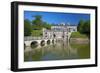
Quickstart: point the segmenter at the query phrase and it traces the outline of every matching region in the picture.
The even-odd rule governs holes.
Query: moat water
[[[60,42],[58,42],[54,44],[52,44],[38,48],[36,48],[26,47],[25,50],[30,49],[30,50],[24,52],[24,60],[25,62],[32,61],[45,61],[49,60],[47,61],[54,60],[66,60],[81,59],[85,59],[90,58],[90,43],[74,43],[76,42],[72,43],[59,41]]]

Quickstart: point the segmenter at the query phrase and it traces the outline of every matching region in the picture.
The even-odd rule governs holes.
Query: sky
[[[90,20],[90,14],[86,14],[76,13],[67,13],[53,12],[43,12],[29,11],[24,11],[24,19],[27,19],[31,21],[35,19],[33,16],[37,15],[41,15],[42,16],[42,20],[45,22],[49,23],[50,24],[58,24],[59,25],[61,23],[67,23],[65,24],[69,23],[71,25],[78,25],[79,21],[82,20],[87,21],[85,20]]]

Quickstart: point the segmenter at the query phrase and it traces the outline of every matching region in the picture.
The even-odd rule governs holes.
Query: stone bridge
[[[38,47],[40,47],[45,45],[45,46],[49,44],[53,44],[59,39],[55,38],[50,38],[38,37],[26,36],[28,37],[24,37],[24,46],[27,46],[38,45]],[[72,32],[70,32],[66,35],[68,36],[64,38],[60,38],[64,40],[62,41],[66,41],[66,38],[69,42],[70,37]]]
[[[45,39],[41,37],[32,37],[28,36],[30,37],[24,37],[24,46],[32,46],[33,44],[37,44],[38,46],[42,46],[43,44],[43,46],[48,44],[52,44],[52,43],[56,42],[56,39],[46,38]]]

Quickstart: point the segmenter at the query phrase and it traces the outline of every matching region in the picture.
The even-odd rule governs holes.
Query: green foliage
[[[42,25],[34,25],[32,26],[33,30],[42,30],[43,26],[42,28]]]
[[[35,25],[42,25],[42,16],[38,15],[34,16],[35,18],[36,19],[32,21],[32,24]]]
[[[42,30],[33,30],[31,35],[34,36],[39,37],[37,36],[42,36]]]
[[[43,28],[51,29],[51,25],[46,22],[45,23],[42,19],[42,16],[41,15],[40,15],[33,16],[36,18],[32,21],[33,27],[32,25],[33,29],[37,30],[41,30]]]
[[[42,29],[42,22],[43,24],[42,20],[42,16],[38,15],[33,16],[36,18],[33,20],[32,19],[32,23],[33,27],[32,25],[33,29],[40,30]]]
[[[25,21],[24,19],[24,35],[27,36],[31,36],[29,35],[36,36],[41,36],[42,34],[42,29],[45,28],[50,30],[51,29],[51,25],[46,22],[45,23],[42,19],[42,16],[40,15],[36,15],[33,17],[35,17],[34,21],[33,19],[31,23],[30,21],[26,19]],[[32,25],[31,26],[31,24],[32,24]]]
[[[83,33],[87,35],[89,38],[90,36],[90,21],[86,21],[84,24],[83,29],[84,29]]]
[[[84,22],[85,21],[81,20],[80,21],[77,28],[80,33],[82,33],[84,29],[83,30]]]
[[[71,37],[72,38],[86,38],[88,37],[84,34],[79,33],[81,32],[72,32]]]
[[[80,21],[78,25],[78,28],[77,28],[80,33],[83,34],[87,35],[89,39],[90,35],[90,20],[85,21],[81,20]]]
[[[31,25],[29,20],[25,19],[24,22],[24,36],[30,36],[31,35],[31,31],[32,31]]]
[[[43,24],[43,28],[50,29],[51,29],[51,25],[45,22]]]

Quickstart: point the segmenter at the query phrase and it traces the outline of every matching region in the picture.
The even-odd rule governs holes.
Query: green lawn
[[[78,32],[72,32],[71,37],[72,38],[87,38],[87,36],[83,34],[81,34]]]
[[[43,32],[42,34],[42,30],[33,30],[31,35],[34,36],[38,37],[41,36],[42,36]]]

